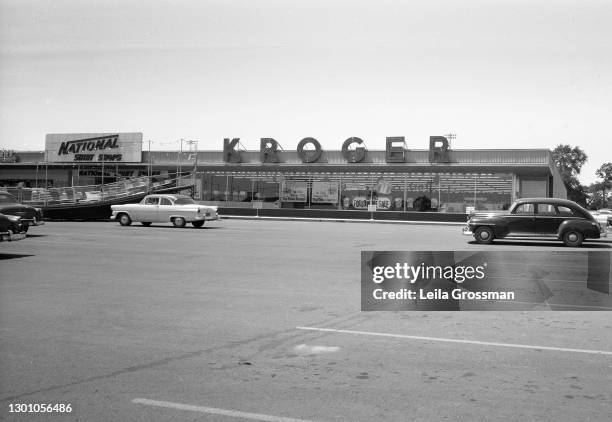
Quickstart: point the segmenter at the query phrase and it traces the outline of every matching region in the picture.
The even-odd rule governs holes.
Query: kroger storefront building
[[[298,140],[293,151],[271,138],[260,138],[256,150],[246,150],[237,138],[224,138],[222,151],[201,151],[187,148],[177,151],[143,151],[142,133],[98,133],[94,134],[47,134],[44,152],[15,151],[4,155],[0,167],[0,186],[64,186],[109,183],[129,177],[145,175],[173,176],[178,173],[194,172],[195,194],[197,199],[226,208],[243,209],[284,209],[357,211],[396,212],[427,211],[464,214],[468,208],[502,210],[519,197],[566,197],[566,190],[548,149],[499,149],[467,150],[451,148],[446,137],[434,136],[422,143],[425,149],[413,149],[416,143],[407,144],[403,137],[388,137],[382,141],[384,149],[368,150],[363,139],[354,137],[339,141],[339,150],[324,150],[315,137]]]

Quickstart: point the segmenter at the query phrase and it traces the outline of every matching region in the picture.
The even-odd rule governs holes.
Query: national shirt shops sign
[[[45,161],[52,162],[107,162],[111,163],[118,162],[141,162],[143,133],[118,133],[83,133],[61,134],[47,134],[45,144]]]

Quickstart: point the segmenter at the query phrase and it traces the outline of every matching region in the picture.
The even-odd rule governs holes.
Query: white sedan
[[[171,222],[176,227],[184,227],[187,223],[191,223],[194,227],[198,228],[203,226],[206,220],[218,220],[219,217],[216,206],[209,206],[197,204],[191,197],[182,195],[158,194],[145,196],[139,204],[111,205],[112,212],[111,219],[116,220],[123,226],[127,226],[134,222],[141,222],[142,225],[148,226],[154,223],[164,223]]]

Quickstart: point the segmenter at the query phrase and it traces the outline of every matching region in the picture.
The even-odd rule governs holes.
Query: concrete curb
[[[270,217],[264,216],[260,217],[254,216],[243,216],[221,215],[220,219],[262,220],[291,221],[327,222],[358,223],[394,224],[415,225],[453,226],[460,227],[465,226],[466,223],[454,222],[417,221],[393,220],[381,220],[359,219],[324,218],[289,217]]]

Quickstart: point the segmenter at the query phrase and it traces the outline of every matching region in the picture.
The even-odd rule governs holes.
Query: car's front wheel
[[[126,214],[121,214],[119,217],[119,222],[121,226],[129,226],[132,222],[131,218]]]
[[[582,233],[578,231],[574,230],[570,230],[566,232],[565,232],[563,236],[563,241],[566,246],[571,247],[579,247],[581,246],[584,239],[584,237]]]
[[[203,226],[205,221],[203,220],[199,221],[193,221],[192,224],[195,228],[201,228]]]
[[[185,227],[186,223],[185,219],[181,217],[176,217],[175,219],[174,217],[173,224],[174,226],[180,228]]]
[[[491,244],[494,238],[494,233],[492,229],[490,227],[486,226],[482,226],[477,228],[474,234],[475,239],[478,243],[483,244]]]

